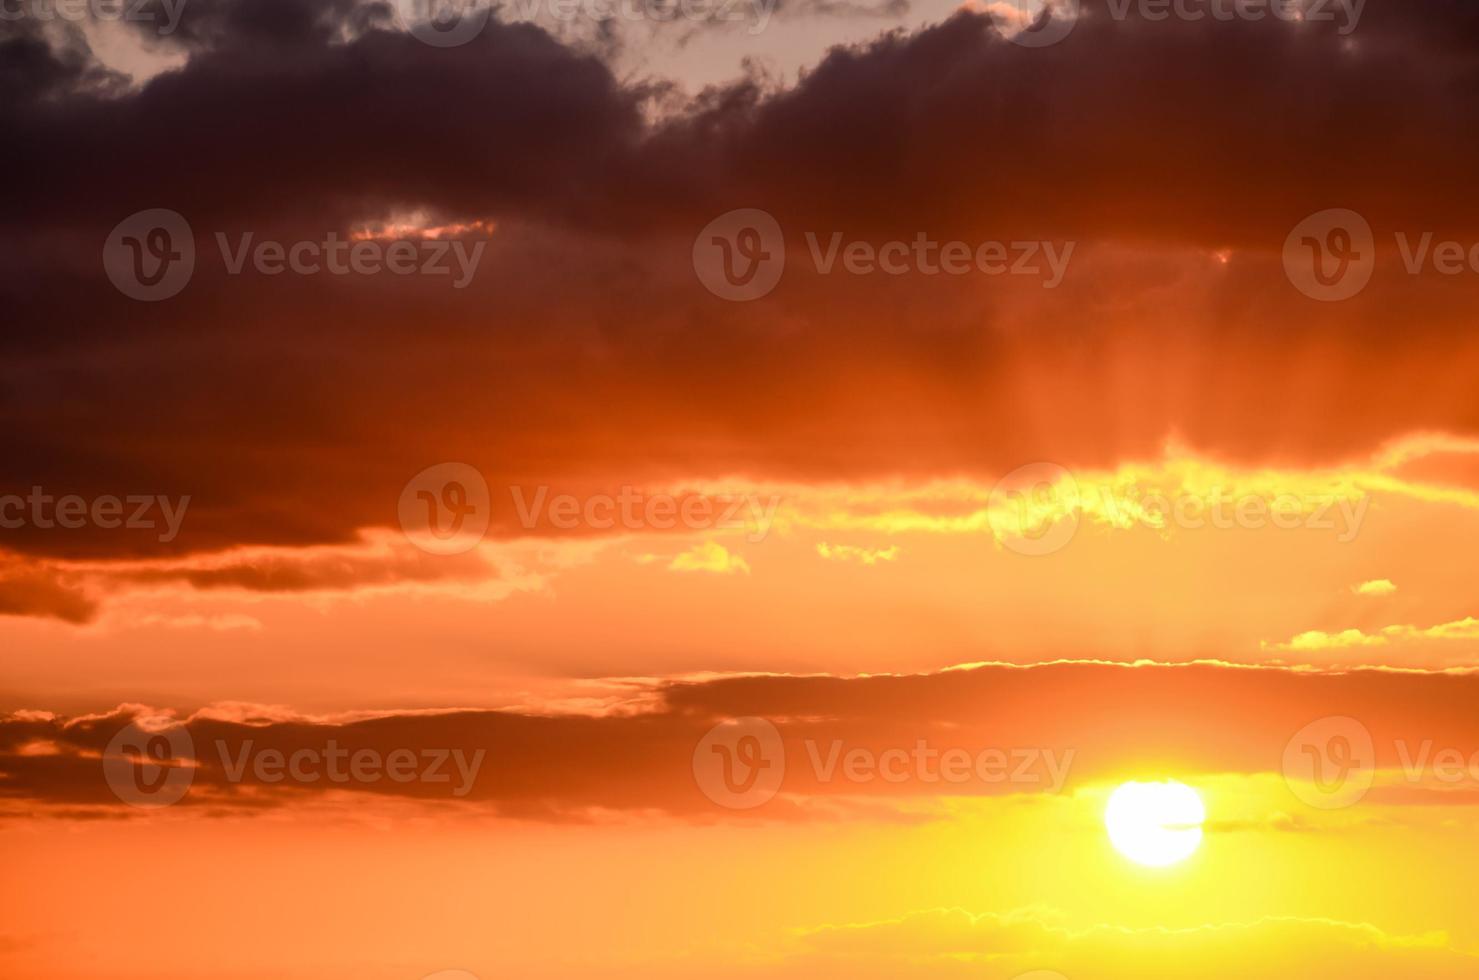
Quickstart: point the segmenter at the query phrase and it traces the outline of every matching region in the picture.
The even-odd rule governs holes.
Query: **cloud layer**
[[[1220,457],[1308,465],[1353,457],[1411,431],[1479,432],[1469,385],[1479,354],[1467,321],[1479,276],[1405,275],[1394,248],[1383,246],[1372,286],[1346,304],[1313,303],[1285,281],[1277,254],[1287,231],[1308,212],[1337,205],[1362,211],[1385,243],[1393,230],[1479,236],[1467,182],[1475,160],[1468,7],[1446,2],[1371,6],[1351,36],[1322,23],[1117,20],[1093,4],[1062,44],[1034,50],[1006,42],[987,16],[965,13],[926,29],[834,50],[793,86],[749,78],[686,98],[661,82],[621,79],[595,54],[560,43],[535,26],[492,23],[469,45],[436,49],[394,29],[385,7],[192,2],[176,39],[188,61],[134,89],[99,67],[77,36],[67,45],[16,25],[1,46],[0,132],[12,149],[0,228],[0,295],[10,313],[0,411],[12,438],[0,485],[89,495],[152,492],[193,495],[186,533],[164,544],[98,531],[6,530],[5,544],[23,552],[96,557],[351,541],[357,529],[386,525],[402,484],[431,462],[467,460],[501,483],[747,475],[808,481],[998,473],[1039,458],[1100,467],[1155,454],[1170,434]],[[215,238],[313,242],[413,214],[419,224],[493,228],[474,283],[461,291],[434,277],[230,274]],[[968,276],[817,274],[807,233],[870,240],[1069,240],[1079,245],[1061,286]],[[738,206],[769,209],[788,237],[788,267],[778,291],[756,304],[724,304],[701,288],[689,261],[694,235],[715,215]],[[117,292],[101,273],[101,244],[118,220],[152,206],[173,208],[189,220],[199,253],[195,278],[171,301],[140,304]],[[1390,180],[1412,160],[1422,160],[1422,180]]]
[[[1373,740],[1367,767],[1395,770],[1413,760],[1424,742],[1441,751],[1479,746],[1479,731],[1469,710],[1479,678],[1467,672],[1425,673],[1370,669],[1339,673],[1214,665],[1115,665],[1080,661],[1030,667],[984,666],[925,675],[850,678],[754,676],[635,685],[598,713],[449,710],[312,718],[282,710],[235,704],[201,710],[182,723],[186,739],[163,758],[196,760],[184,805],[230,809],[284,806],[334,792],[411,799],[535,819],[586,819],[603,812],[663,813],[704,820],[743,816],[785,820],[825,815],[823,802],[1070,791],[1103,780],[1139,776],[1284,773],[1291,745],[1313,721],[1355,718]],[[179,732],[180,723],[138,705],[71,719],[30,710],[0,721],[0,793],[21,807],[93,807],[127,813],[102,761],[152,757],[141,747],[108,746],[130,722],[148,732]],[[729,808],[704,786],[715,726],[744,717],[765,719],[778,734],[769,758],[780,778],[762,807]],[[1446,796],[1429,778],[1402,787],[1410,798],[1462,802],[1471,792]],[[363,751],[378,758],[376,778],[349,776],[350,758]],[[419,760],[404,779],[388,778],[382,761],[396,753]],[[325,756],[336,751],[346,778],[330,778]],[[458,760],[484,759],[464,778],[455,777]],[[432,754],[440,756],[436,778],[421,777]],[[281,753],[270,770],[255,765],[262,753]],[[284,764],[297,753],[300,775],[284,775]],[[140,779],[161,773],[140,763]]]

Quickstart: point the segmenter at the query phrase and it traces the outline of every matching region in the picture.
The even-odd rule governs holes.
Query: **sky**
[[[1467,874],[1479,859],[1479,615],[1471,588],[1479,552],[1479,205],[1471,189],[1478,152],[1479,10],[1460,0],[1089,0],[1020,5],[1014,0],[536,0],[429,10],[422,0],[6,0],[0,7],[0,426],[0,975],[27,980],[643,978],[1052,980],[1461,978],[1479,974],[1479,927]]]

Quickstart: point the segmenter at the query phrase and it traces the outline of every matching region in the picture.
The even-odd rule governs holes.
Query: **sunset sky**
[[[0,976],[22,980],[490,980],[501,977],[1071,980],[1479,977],[1479,673],[1479,329],[1479,7],[1465,0],[1032,0],[520,0],[429,15],[423,0],[6,0],[0,7],[0,422]]]

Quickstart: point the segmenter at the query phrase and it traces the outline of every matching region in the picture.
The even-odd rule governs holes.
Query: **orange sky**
[[[1479,806],[1474,558],[1479,552],[1479,345],[1470,322],[1479,285],[1471,87],[1479,20],[1453,3],[1329,5],[1355,20],[1151,17],[1139,4],[1076,3],[1031,30],[1072,29],[1049,44],[1018,33],[1041,5],[791,2],[740,23],[500,13],[462,44],[427,44],[396,4],[186,0],[174,24],[56,20],[33,4],[0,24],[0,132],[15,156],[0,217],[0,410],[8,436],[0,480],[0,976],[22,978],[981,978],[992,980],[1470,977],[1479,972],[1479,919],[1468,910]],[[1191,857],[1161,868],[1138,863],[1111,842],[1104,813],[1117,786],[1173,779],[1194,789],[1207,814]],[[468,266],[456,275],[236,270],[219,240],[340,241],[425,257],[454,240]],[[918,260],[909,242],[1064,246],[1053,275],[822,269],[814,241]],[[730,303],[703,254],[729,211],[763,212],[765,258],[784,270],[751,300]],[[130,216],[162,207],[184,220],[195,267],[175,294],[140,300],[128,252],[158,245]]]

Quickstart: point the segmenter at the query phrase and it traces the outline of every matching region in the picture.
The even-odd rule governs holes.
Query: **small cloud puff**
[[[831,545],[825,542],[816,544],[817,553],[824,559],[835,561],[857,561],[870,566],[882,562],[893,562],[901,551],[898,545],[892,545],[885,549],[872,549],[850,545]]]
[[[682,572],[705,572],[719,574],[750,573],[750,567],[743,557],[733,554],[717,542],[707,541],[676,556],[668,566],[668,570]]]

